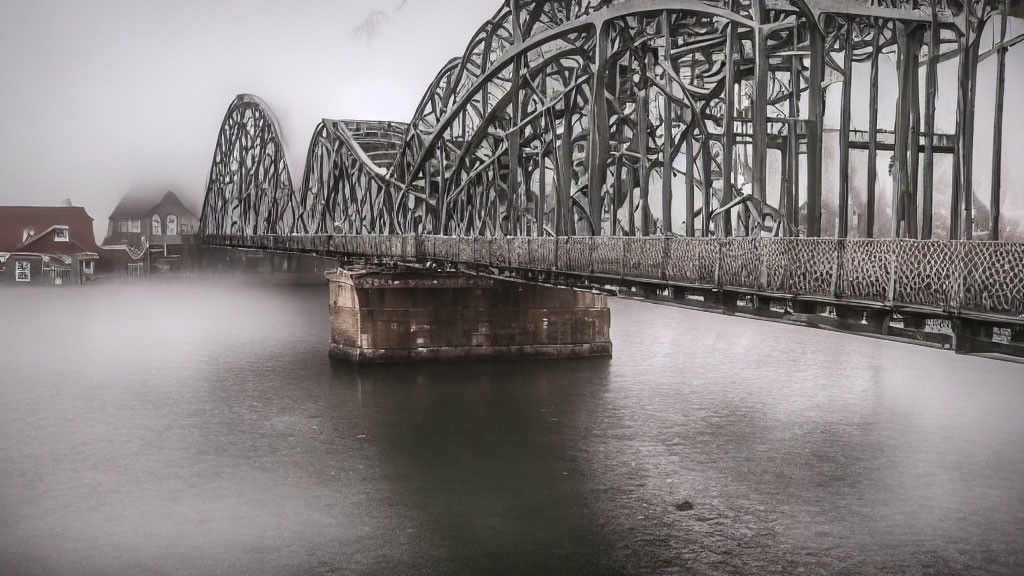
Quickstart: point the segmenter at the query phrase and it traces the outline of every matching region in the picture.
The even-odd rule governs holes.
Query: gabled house
[[[70,206],[54,207],[20,207],[0,207],[0,282],[22,285],[52,285],[83,284],[95,275],[101,251],[96,244],[93,232],[93,220],[83,208]]]
[[[161,194],[133,192],[125,195],[110,216],[107,235],[103,243],[104,247],[130,250],[149,249],[148,263],[156,273],[167,273],[180,268],[182,257],[185,253],[185,247],[198,232],[199,218],[172,191]]]
[[[109,217],[108,232],[103,245],[138,244],[144,236],[151,246],[174,246],[183,244],[186,237],[198,233],[199,219],[192,210],[185,206],[173,192],[169,191],[162,195],[141,193],[130,193],[123,198]]]

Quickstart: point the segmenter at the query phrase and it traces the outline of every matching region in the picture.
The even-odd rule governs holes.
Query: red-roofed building
[[[148,273],[148,249],[147,245],[102,247],[97,245],[93,230],[93,220],[83,208],[68,205],[59,207],[0,206],[0,283],[22,285],[55,285],[84,284],[99,275],[130,276],[142,276]]]
[[[98,248],[93,233],[93,219],[84,208],[72,206],[50,207],[22,206],[0,206],[0,251],[10,252],[34,236],[40,235],[51,226],[59,225],[68,227],[73,239],[88,251],[97,252]]]
[[[56,207],[0,207],[0,282],[25,285],[38,284],[58,285],[86,283],[95,273],[101,250],[96,244],[93,232],[93,220],[83,208],[70,206]]]

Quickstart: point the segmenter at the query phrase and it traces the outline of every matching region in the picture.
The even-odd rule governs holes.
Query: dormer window
[[[118,231],[121,233],[141,233],[141,219],[118,219]]]
[[[23,230],[23,235],[22,242],[25,242],[34,236],[35,232],[33,228],[27,228]]]
[[[151,232],[153,236],[162,236],[162,230],[161,219],[159,215],[153,215],[151,222]]]
[[[69,229],[65,227],[57,227],[54,231],[54,242],[69,242]]]

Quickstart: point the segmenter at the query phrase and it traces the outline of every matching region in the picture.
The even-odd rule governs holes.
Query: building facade
[[[93,232],[93,220],[83,208],[70,206],[56,207],[0,207],[0,284],[28,285],[51,285],[56,286],[84,284],[92,280],[96,275],[102,251],[96,244]]]
[[[130,250],[147,250],[147,257],[141,269],[135,268],[129,271],[129,275],[144,275],[152,272],[165,274],[181,270],[183,257],[198,232],[199,220],[194,211],[188,208],[172,191],[162,194],[130,193],[124,197],[109,217],[107,236],[103,243],[104,248]]]

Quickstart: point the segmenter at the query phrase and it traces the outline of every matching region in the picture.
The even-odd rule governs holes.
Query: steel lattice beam
[[[955,191],[970,190],[970,170],[962,165],[974,146],[971,125],[944,139],[931,134],[934,89],[926,90],[926,130],[922,133],[917,77],[918,63],[945,57],[941,47],[959,43],[962,74],[960,124],[973,122],[974,70],[981,30],[1003,1],[941,2],[933,13],[931,2],[840,0],[508,0],[474,35],[462,57],[448,62],[428,88],[410,123],[323,121],[310,141],[302,186],[292,186],[277,127],[265,105],[253,96],[239,96],[225,115],[211,170],[203,219],[205,234],[437,234],[449,236],[693,235],[820,236],[825,85],[845,82],[839,154],[842,168],[848,171],[850,148],[895,150],[896,192],[893,205],[896,234],[917,236],[919,150],[924,149],[924,205],[930,206],[934,153],[949,153],[949,139],[960,162]],[[850,130],[849,112],[853,62],[871,62],[874,78],[880,54],[894,55],[900,64],[896,132],[884,135],[874,123],[866,138]],[[782,154],[779,202],[769,201],[769,153],[772,149]],[[850,226],[848,185],[842,185],[837,217],[844,237]],[[970,213],[970,202],[954,193],[953,203]]]

